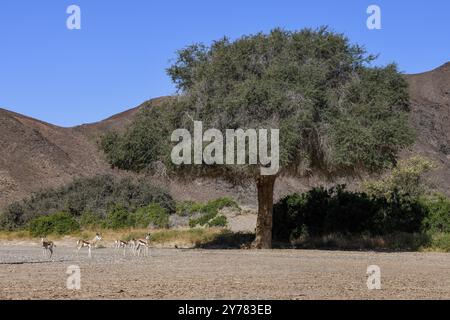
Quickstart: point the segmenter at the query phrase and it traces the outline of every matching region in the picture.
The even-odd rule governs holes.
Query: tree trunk
[[[256,237],[254,242],[253,247],[257,249],[270,249],[272,246],[272,228],[273,198],[274,185],[276,178],[275,174],[270,176],[259,176],[257,179],[258,203],[258,213],[256,231]]]

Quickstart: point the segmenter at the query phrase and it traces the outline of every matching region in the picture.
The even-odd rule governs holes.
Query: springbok
[[[77,256],[81,248],[86,247],[88,248],[88,257],[91,258],[91,251],[92,247],[95,247],[96,243],[101,240],[102,240],[102,236],[98,233],[96,233],[96,235],[92,241],[86,241],[81,239],[77,241]]]
[[[121,249],[123,249],[123,254],[125,257],[126,253],[126,248],[130,246],[133,251],[134,249],[134,248],[131,243],[131,241],[129,242],[121,240],[115,240],[114,244],[114,248],[118,250]]]
[[[136,251],[139,257],[143,248],[145,248],[145,256],[148,256],[149,244],[150,238],[151,236],[149,232],[145,237],[145,241],[144,239],[141,239],[137,240],[135,247],[135,253]]]
[[[129,244],[129,246],[134,256],[135,254],[136,256],[136,249],[138,244],[138,240],[137,240],[134,238],[133,238],[128,242]]]
[[[42,253],[44,257],[48,257],[49,259],[52,257],[53,253],[53,248],[56,247],[52,241],[45,240],[47,239],[45,238],[41,238],[42,246]]]

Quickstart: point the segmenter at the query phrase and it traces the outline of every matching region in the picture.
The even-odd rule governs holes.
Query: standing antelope
[[[145,248],[145,256],[148,256],[149,245],[150,237],[151,236],[149,232],[145,237],[145,241],[144,239],[141,239],[137,240],[135,250],[137,253],[139,257],[143,248]]]
[[[77,256],[81,248],[86,247],[88,248],[88,257],[91,258],[91,248],[95,246],[98,241],[102,240],[102,236],[99,234],[97,232],[95,238],[91,241],[86,241],[81,239],[77,241]]]
[[[51,258],[53,254],[53,248],[56,247],[52,241],[45,240],[47,239],[45,238],[41,238],[42,246],[43,251],[42,252],[44,257],[46,257]]]
[[[131,250],[134,256],[135,254],[136,256],[136,250],[138,243],[138,241],[134,238],[133,238],[129,241],[129,245]]]
[[[126,253],[126,248],[130,246],[131,246],[131,249],[134,250],[134,247],[130,244],[132,243],[125,241],[121,240],[117,240],[113,243],[115,244],[114,247],[119,250],[119,249],[123,249],[123,254],[125,257]]]

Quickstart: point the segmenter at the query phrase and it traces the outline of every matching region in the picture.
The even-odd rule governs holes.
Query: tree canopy
[[[393,64],[383,67],[369,67],[375,57],[366,53],[361,46],[351,44],[345,36],[331,32],[326,27],[318,30],[307,29],[297,32],[292,32],[276,29],[269,33],[244,36],[234,41],[224,38],[209,45],[195,44],[177,52],[177,60],[167,71],[179,90],[179,95],[158,107],[146,108],[124,135],[110,134],[103,141],[103,146],[113,165],[123,169],[142,170],[156,161],[162,161],[170,165],[170,132],[176,128],[192,128],[192,120],[202,120],[205,127],[220,129],[275,128],[280,129],[280,158],[282,173],[301,174],[317,170],[330,175],[339,175],[362,170],[375,171],[389,167],[395,162],[397,151],[413,142],[413,134],[407,122],[408,98],[406,82]],[[229,168],[223,168],[221,174],[236,174],[235,169],[242,173],[242,168]]]

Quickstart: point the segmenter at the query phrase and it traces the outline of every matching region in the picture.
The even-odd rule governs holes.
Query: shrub
[[[211,227],[225,227],[227,224],[227,218],[223,215],[219,215],[217,216],[209,222],[208,221],[208,226]]]
[[[6,211],[1,214],[0,215],[0,229],[3,230],[8,231],[12,231],[18,229],[19,227],[24,225],[23,217],[24,215],[24,210],[22,206],[18,203],[14,203],[8,207]]]
[[[398,194],[405,198],[405,197],[416,198],[424,194],[426,190],[424,179],[424,175],[437,167],[434,162],[421,156],[414,156],[414,157],[404,160],[399,161],[398,166],[386,177],[382,179],[373,181],[363,181],[363,187],[367,193],[373,196],[377,196],[389,198],[394,194]]]
[[[430,197],[422,197],[421,202],[427,211],[427,216],[424,220],[424,230],[428,232],[435,233],[441,233],[443,232],[450,233],[450,199],[442,194],[437,194]]]
[[[50,234],[57,234],[62,235],[69,234],[76,231],[79,231],[80,227],[78,223],[70,214],[66,213],[57,213],[47,216],[42,216],[31,221],[29,225],[29,231],[32,236],[46,236]]]
[[[132,226],[132,222],[130,216],[128,212],[124,207],[120,205],[115,205],[112,210],[108,213],[104,222],[104,226],[107,228],[115,230],[125,228]]]
[[[193,228],[197,226],[206,226],[210,220],[214,219],[217,215],[217,212],[208,212],[210,213],[205,213],[201,216],[198,218],[193,218],[189,220],[189,225],[192,229]]]
[[[189,225],[192,229],[193,228],[197,226],[220,227],[225,227],[227,224],[227,219],[225,216],[221,215],[217,215],[217,212],[210,212],[212,213],[207,213],[202,216],[198,218],[194,218],[189,220]]]
[[[207,212],[218,211],[226,207],[233,208],[239,208],[238,204],[232,199],[227,197],[222,197],[224,198],[220,198],[213,200],[209,201],[205,206],[204,211]]]
[[[81,214],[79,221],[80,225],[85,228],[96,228],[100,227],[103,223],[103,220],[101,216],[90,211],[86,211]]]
[[[382,232],[381,219],[379,210],[384,204],[382,200],[371,198],[364,193],[352,192],[346,191],[343,186],[330,190],[330,200],[326,209],[323,233],[335,233],[339,232],[345,234],[356,234],[364,232],[378,233]]]
[[[382,234],[395,233],[393,232],[416,233],[422,231],[423,222],[427,214],[426,208],[415,198],[411,198],[407,195],[403,196],[394,193],[390,198],[390,200],[382,198],[381,205],[378,211],[378,215],[382,217],[379,222],[381,224],[380,228]]]
[[[37,218],[30,222],[29,229],[31,235],[34,236],[39,236],[43,237],[49,234],[53,234],[53,228],[51,220],[48,216],[43,216],[38,218]]]
[[[82,178],[76,179],[71,183],[59,188],[46,190],[33,194],[31,197],[15,203],[6,208],[0,218],[0,228],[12,230],[16,229],[26,224],[43,213],[50,214],[58,212],[66,212],[71,214],[76,217],[80,216],[85,212],[92,212],[99,215],[103,219],[107,214],[110,208],[115,205],[120,205],[131,212],[150,203],[158,203],[170,213],[175,212],[175,202],[167,191],[156,186],[146,179],[117,178],[111,175],[102,175],[90,178]]]
[[[316,188],[306,193],[290,195],[280,200],[274,207],[273,239],[281,241],[288,241],[304,235],[306,230],[308,235],[315,236],[337,233],[345,235],[366,233],[375,235],[379,235],[400,232],[414,233],[422,231],[422,225],[427,212],[420,202],[407,196],[402,196],[393,192],[388,198],[370,196],[364,193],[346,191],[344,186],[338,186],[330,189]]]
[[[183,201],[176,204],[176,214],[180,216],[190,216],[196,213],[204,212],[203,211],[204,205],[200,203],[192,201]]]
[[[433,249],[438,249],[446,252],[450,252],[450,233],[436,233],[431,236],[431,242],[429,246]]]
[[[222,209],[226,207],[235,208],[239,208],[239,206],[233,199],[226,197],[220,198],[210,201],[205,204],[200,203],[192,201],[184,201],[177,203],[176,208],[176,213],[181,216],[188,216],[192,215],[196,213],[210,213],[217,212]]]
[[[140,208],[133,214],[134,226],[140,228],[146,228],[150,226],[161,228],[168,228],[169,224],[169,215],[166,209],[156,203],[152,203],[147,206]]]
[[[184,203],[180,208],[186,214],[191,216],[195,213],[201,213],[202,215],[197,218],[193,218],[189,220],[189,227],[202,226],[226,226],[227,221],[225,216],[221,216],[217,217],[219,210],[220,210],[226,207],[239,208],[238,204],[233,200],[229,198],[225,197],[226,198],[220,198],[210,201],[204,205],[193,202],[188,203]]]

